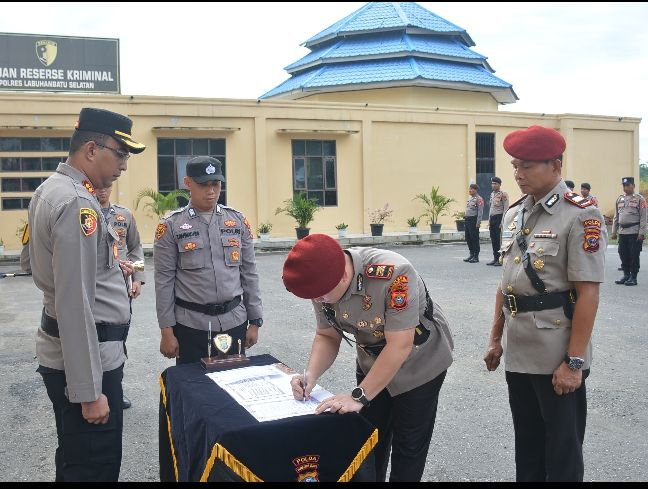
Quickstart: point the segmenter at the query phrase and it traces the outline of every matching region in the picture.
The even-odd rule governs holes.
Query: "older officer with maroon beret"
[[[390,449],[391,453],[390,481],[421,481],[435,421],[439,393],[452,358],[453,342],[447,321],[440,307],[430,298],[423,280],[408,260],[393,251],[360,247],[343,250],[335,239],[323,234],[315,234],[298,241],[289,254],[283,266],[283,280],[288,291],[301,298],[312,300],[317,327],[305,378],[296,375],[291,382],[295,398],[301,400],[308,396],[320,377],[336,359],[342,339],[355,342],[357,354],[356,370],[357,386],[348,393],[336,395],[322,402],[316,410],[317,415],[327,410],[338,413],[359,412],[379,429],[379,440],[376,450],[376,480],[385,481]]]
[[[94,189],[109,187],[126,168],[130,153],[141,153],[146,147],[131,138],[132,121],[128,117],[102,109],[83,108],[71,139],[68,159],[35,191],[29,206],[29,260],[35,284],[43,291],[43,311],[41,325],[36,335],[36,353],[41,374],[54,410],[58,442],[55,458],[57,481],[118,481],[122,456],[122,386],[123,366],[126,359],[124,344],[129,330],[131,312],[125,276],[132,273],[132,266],[119,261],[118,245],[119,237],[102,216]]]
[[[602,214],[591,202],[570,191],[561,177],[562,155],[566,147],[565,139],[556,130],[539,126],[512,132],[504,140],[504,148],[511,156],[516,181],[525,195],[510,207],[504,218],[502,244],[503,275],[496,294],[495,312],[485,362],[490,372],[497,368],[505,350],[505,371],[515,434],[516,480],[521,481],[582,481],[584,470],[582,450],[587,413],[585,381],[590,371],[592,346],[590,341],[599,299],[599,285],[604,279],[604,264],[607,236]]]

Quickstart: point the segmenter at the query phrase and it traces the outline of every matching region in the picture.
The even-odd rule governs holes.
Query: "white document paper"
[[[312,414],[319,403],[334,395],[317,384],[312,391],[310,399],[306,401],[295,400],[290,385],[290,380],[296,373],[281,363],[261,366],[253,366],[211,373],[206,374],[260,422],[286,418],[288,417]]]

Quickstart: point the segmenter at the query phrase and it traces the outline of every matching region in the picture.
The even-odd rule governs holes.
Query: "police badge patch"
[[[163,223],[159,223],[156,229],[155,236],[156,240],[157,240],[161,239],[166,232],[167,230],[167,224]]]
[[[89,208],[80,208],[80,226],[82,231],[86,237],[90,236],[96,231],[97,227],[97,214],[93,209]]]
[[[397,310],[402,310],[407,306],[408,302],[408,280],[407,276],[403,275],[398,275],[390,287],[390,308]]]
[[[593,253],[598,251],[600,247],[601,225],[601,221],[597,219],[588,219],[583,221],[584,233],[584,240],[583,247],[584,251],[589,253]]]

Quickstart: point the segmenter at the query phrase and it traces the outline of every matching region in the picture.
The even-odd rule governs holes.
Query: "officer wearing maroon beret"
[[[301,400],[309,396],[318,379],[330,366],[337,356],[342,339],[356,343],[356,373],[357,387],[350,392],[336,395],[322,402],[316,410],[316,415],[328,410],[335,413],[359,412],[378,428],[379,438],[375,451],[376,480],[385,481],[391,448],[391,464],[390,481],[421,481],[435,421],[439,393],[452,358],[453,342],[447,321],[439,305],[430,298],[423,280],[408,260],[393,251],[360,247],[343,250],[335,239],[323,234],[313,234],[297,242],[288,255],[283,267],[283,281],[288,291],[301,298],[312,300],[317,326],[305,377],[300,375],[293,378],[291,384],[295,398]]]
[[[496,370],[505,352],[505,372],[515,435],[516,480],[521,481],[582,481],[584,470],[582,448],[587,414],[585,380],[589,374],[592,355],[591,335],[598,305],[599,285],[604,279],[604,263],[607,236],[603,218],[598,208],[568,189],[561,177],[562,157],[567,142],[557,130],[534,125],[527,129],[512,132],[503,141],[504,148],[511,156],[516,182],[525,195],[508,209],[503,220],[501,256],[503,275],[496,293],[495,312],[488,346],[484,360],[489,371]]]

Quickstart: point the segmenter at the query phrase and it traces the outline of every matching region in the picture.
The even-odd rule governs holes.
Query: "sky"
[[[314,35],[361,7],[365,2],[236,3],[116,3],[108,2],[64,3],[23,3],[3,2],[0,11],[0,32],[116,38],[120,41],[121,86],[122,94],[220,98],[255,99],[289,78],[283,68],[309,53],[301,44]],[[466,30],[475,43],[473,50],[485,56],[498,77],[511,84],[519,99],[516,103],[499,107],[504,111],[556,114],[569,113],[643,118],[640,128],[640,163],[648,162],[648,2],[593,3],[543,2],[530,3],[418,2],[423,7]]]

